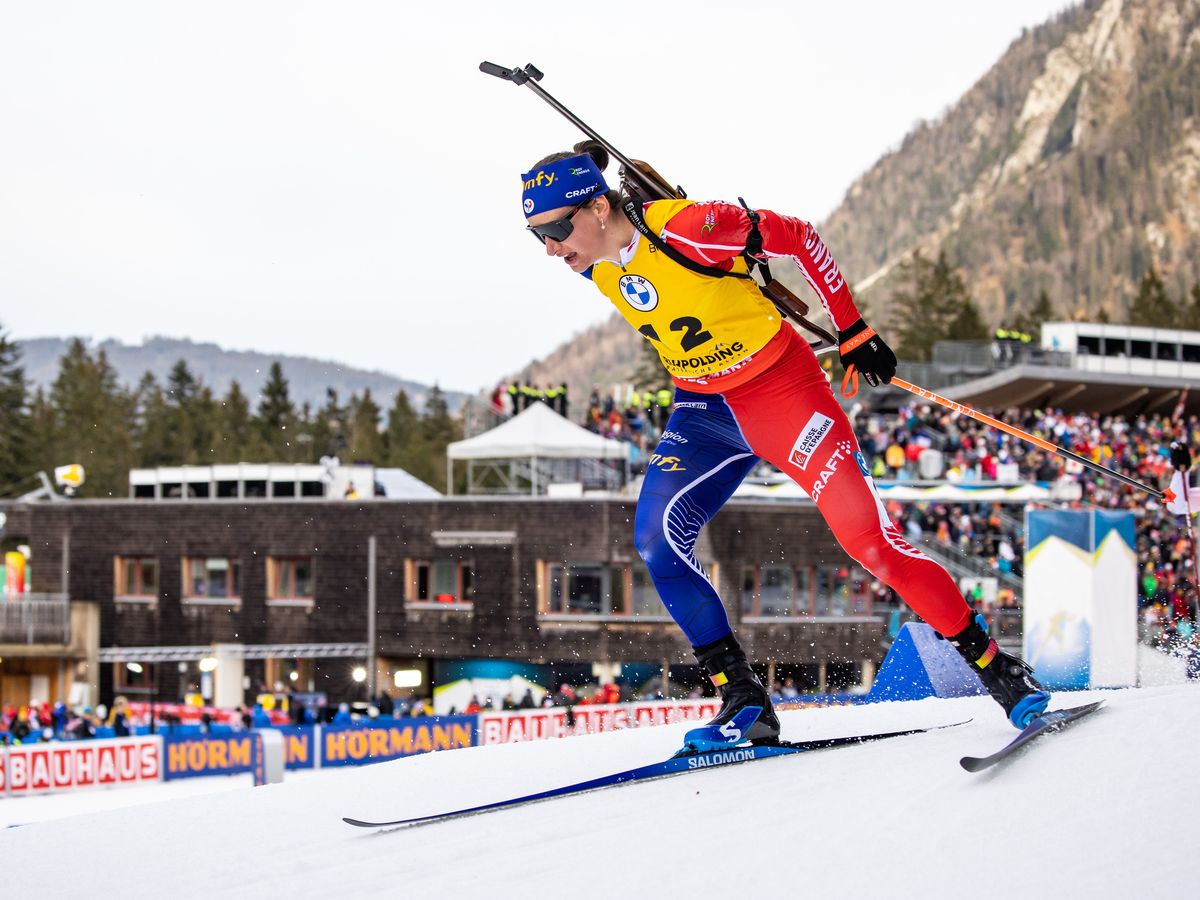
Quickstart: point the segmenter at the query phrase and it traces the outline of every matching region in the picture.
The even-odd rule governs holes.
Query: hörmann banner
[[[321,768],[379,762],[422,753],[473,746],[475,742],[476,717],[464,715],[392,720],[384,724],[325,726],[320,731],[321,754],[320,763]]]

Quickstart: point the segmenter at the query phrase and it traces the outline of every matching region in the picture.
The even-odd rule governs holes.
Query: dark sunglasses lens
[[[547,238],[560,242],[564,240],[573,233],[573,217],[583,207],[583,203],[573,209],[569,214],[562,218],[539,226],[526,226],[544,245]]]
[[[547,238],[562,242],[573,232],[573,224],[568,217],[538,226],[530,227],[531,231],[544,243]]]

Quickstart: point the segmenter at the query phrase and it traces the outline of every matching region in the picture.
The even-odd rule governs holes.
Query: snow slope
[[[783,712],[785,738],[819,738],[974,719],[967,725],[928,734],[696,773],[411,829],[366,832],[343,824],[339,817],[396,818],[482,803],[656,761],[674,750],[686,725],[438,753],[265,787],[240,789],[22,826],[0,832],[0,860],[21,862],[5,866],[5,892],[13,896],[56,897],[46,875],[66,862],[77,875],[57,883],[85,888],[91,896],[254,897],[284,893],[393,896],[585,897],[785,894],[789,897],[881,896],[934,898],[1055,897],[1195,896],[1189,850],[1197,821],[1193,775],[1200,738],[1200,685],[1058,695],[1058,706],[1104,697],[1107,708],[995,771],[971,776],[957,766],[960,755],[990,753],[1015,733],[986,697]]]

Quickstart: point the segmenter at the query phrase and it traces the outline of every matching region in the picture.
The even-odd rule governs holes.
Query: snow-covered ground
[[[687,725],[437,753],[357,769],[333,771],[262,788],[237,788],[0,830],[0,859],[21,863],[5,866],[5,893],[49,897],[71,885],[96,896],[253,897],[282,893],[395,896],[594,897],[676,897],[694,893],[804,897],[1072,897],[1190,897],[1196,894],[1187,848],[1198,823],[1194,773],[1200,737],[1200,685],[1178,685],[1145,689],[1058,695],[1059,706],[1105,697],[1104,710],[990,773],[970,776],[957,766],[960,755],[992,752],[1015,733],[989,699],[977,697],[783,712],[785,737],[802,740],[974,719],[960,728],[702,772],[433,825],[379,832],[350,828],[339,817],[390,818],[419,815],[528,793],[658,760],[674,749]],[[51,875],[66,862],[76,875],[67,880]]]

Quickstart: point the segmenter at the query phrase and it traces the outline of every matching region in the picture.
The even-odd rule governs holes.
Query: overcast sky
[[[302,2],[25,2],[0,0],[0,327],[17,339],[75,334],[134,342],[155,334],[212,341],[231,348],[316,356],[466,391],[485,386],[610,314],[609,302],[523,233],[518,176],[540,157],[580,139],[574,129],[529,91],[477,72],[483,58],[511,67],[533,62],[547,73],[542,85],[628,155],[647,159],[694,198],[735,198],[817,221],[834,209],[851,183],[921,119],[936,118],[982,75],[1020,33],[1070,5],[1062,0],[763,2],[500,3]]]

